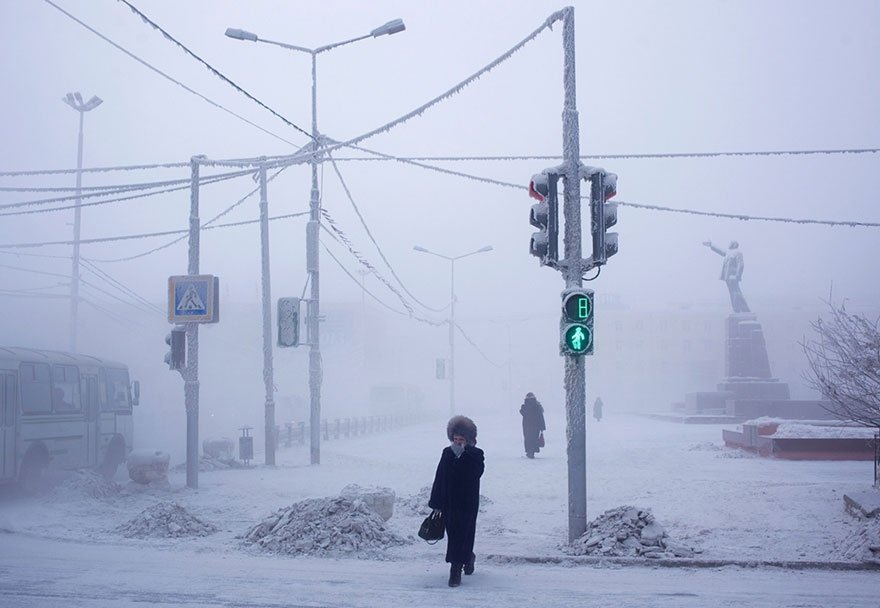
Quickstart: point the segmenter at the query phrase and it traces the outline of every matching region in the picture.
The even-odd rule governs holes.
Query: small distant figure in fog
[[[447,436],[451,444],[443,450],[437,467],[429,501],[429,507],[442,513],[447,539],[446,562],[450,564],[449,587],[458,587],[461,583],[462,568],[465,575],[473,574],[475,567],[474,543],[479,502],[480,479],[484,471],[484,452],[476,447],[477,427],[470,418],[458,415],[451,418],[447,425]]]
[[[522,417],[522,426],[525,452],[527,457],[533,459],[535,453],[540,451],[539,439],[542,432],[546,429],[542,406],[535,396],[532,392],[528,392],[520,409]]]
[[[593,408],[593,416],[597,422],[601,420],[603,411],[603,403],[600,397],[597,397],[594,403]]]
[[[725,281],[728,287],[732,308],[735,313],[746,313],[751,312],[740,288],[740,281],[742,277],[744,268],[743,254],[739,251],[738,241],[731,241],[727,252],[713,245],[711,241],[706,241],[702,244],[708,247],[714,252],[724,257],[720,279]]]

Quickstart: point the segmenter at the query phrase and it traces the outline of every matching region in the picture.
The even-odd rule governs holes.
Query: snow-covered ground
[[[266,560],[305,560],[296,554],[349,556],[343,563],[383,560],[422,565],[443,579],[443,543],[431,547],[414,536],[426,508],[423,492],[431,482],[439,453],[446,444],[444,419],[361,436],[322,442],[322,465],[310,466],[307,445],[278,449],[276,466],[257,465],[248,469],[219,469],[200,472],[198,490],[186,488],[184,471],[172,469],[168,487],[141,486],[127,480],[121,467],[115,485],[77,474],[43,496],[27,499],[5,495],[0,506],[0,564],[15,560],[3,548],[7,540],[38,537],[81,546],[103,546],[126,552],[143,548],[187,561],[194,551],[259,564]],[[601,422],[587,421],[587,519],[592,522],[606,511],[625,505],[650,511],[671,544],[694,550],[696,559],[715,562],[810,561],[860,563],[871,555],[867,545],[880,543],[878,521],[856,519],[845,511],[843,494],[871,489],[871,462],[827,461],[792,462],[758,457],[723,445],[720,425],[686,425],[627,415],[607,415]],[[549,424],[546,448],[533,460],[524,458],[518,417],[474,418],[479,428],[478,444],[487,454],[481,493],[486,498],[479,516],[476,549],[479,563],[513,568],[525,558],[566,558],[563,545],[567,535],[567,469],[563,428]],[[275,554],[244,537],[261,523],[305,499],[333,499],[349,484],[390,488],[397,496],[394,514],[388,521],[351,516],[342,535],[320,537],[321,552],[301,543],[298,550]],[[343,500],[308,502],[314,512],[338,509]],[[357,539],[347,547],[336,546],[345,537]],[[285,539],[264,546],[284,547]],[[879,580],[880,573],[864,573]]]

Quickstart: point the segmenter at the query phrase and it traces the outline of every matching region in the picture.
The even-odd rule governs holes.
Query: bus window
[[[129,392],[129,381],[127,372],[124,370],[108,368],[106,371],[106,380],[107,392],[104,404],[105,409],[117,411],[121,410],[128,411],[131,409],[131,402]]]
[[[31,414],[50,413],[52,405],[52,399],[50,381],[49,365],[44,363],[22,363],[20,367],[22,410],[23,414]]]
[[[78,367],[69,365],[53,365],[53,403],[55,412],[81,411],[80,386]]]
[[[5,416],[5,426],[10,427],[14,426],[14,419],[15,411],[14,409],[17,405],[17,388],[14,376],[12,375],[6,375],[5,396],[6,407]]]

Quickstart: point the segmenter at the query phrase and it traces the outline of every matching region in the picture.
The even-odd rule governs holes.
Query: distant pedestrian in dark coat
[[[532,392],[528,392],[520,409],[522,417],[522,425],[525,451],[528,458],[534,458],[534,454],[540,451],[539,440],[540,434],[546,429],[542,405],[537,400]]]
[[[452,587],[460,586],[462,569],[466,575],[473,574],[475,558],[473,551],[479,502],[480,478],[484,470],[484,452],[476,447],[477,427],[470,418],[463,416],[453,416],[447,424],[447,436],[452,444],[443,450],[436,471],[428,507],[442,512],[447,538],[446,562],[451,564],[448,584]]]
[[[597,420],[595,421],[600,421],[602,417],[603,411],[603,403],[600,397],[597,397],[594,403],[593,408],[593,417]]]

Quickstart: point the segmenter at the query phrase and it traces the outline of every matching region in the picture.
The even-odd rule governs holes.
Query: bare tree
[[[880,328],[877,320],[872,321],[862,315],[847,312],[843,303],[838,307],[828,301],[830,316],[826,321],[820,318],[810,324],[816,336],[801,343],[809,364],[809,369],[805,374],[806,381],[831,403],[829,410],[840,418],[854,421],[865,426],[880,428]]]

